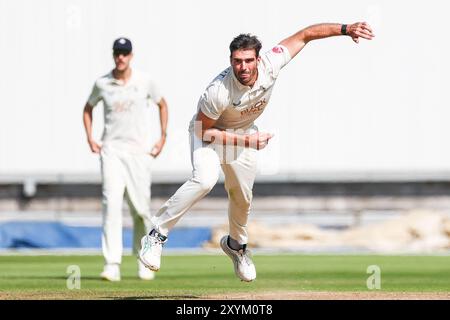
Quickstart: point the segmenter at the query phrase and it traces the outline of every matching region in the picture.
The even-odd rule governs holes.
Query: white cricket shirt
[[[254,122],[263,112],[268,103],[276,80],[280,71],[291,59],[290,53],[287,48],[281,45],[277,45],[269,51],[261,56],[261,60],[258,66],[258,77],[253,87],[246,86],[240,83],[236,77],[231,66],[226,69],[212,81],[200,98],[198,105],[198,110],[200,110],[208,117],[212,119],[217,120],[213,127],[220,129],[241,129],[245,130],[253,126]],[[192,129],[196,116],[195,114],[190,126]]]
[[[134,153],[150,152],[151,146],[150,137],[151,133],[150,129],[149,99],[157,103],[161,102],[162,97],[158,89],[150,78],[146,74],[133,69],[130,80],[125,84],[122,80],[116,80],[111,72],[97,79],[88,100],[89,105],[94,107],[101,101],[103,101],[104,107],[104,122],[105,124],[102,139],[103,147],[108,146],[118,149]]]

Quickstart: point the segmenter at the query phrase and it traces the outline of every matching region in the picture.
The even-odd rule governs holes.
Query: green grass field
[[[99,275],[103,265],[103,258],[99,256],[20,256],[14,255],[0,256],[0,299],[164,299],[185,299],[241,293],[249,293],[253,294],[269,292],[282,294],[288,292],[370,292],[365,283],[370,274],[366,273],[367,267],[375,264],[381,268],[381,289],[377,292],[431,292],[450,293],[450,256],[427,256],[327,255],[287,255],[255,255],[254,260],[258,271],[257,281],[250,283],[245,283],[238,280],[234,274],[231,262],[225,255],[189,255],[181,256],[169,255],[163,257],[161,269],[154,281],[142,281],[137,278],[136,261],[134,257],[128,256],[124,257],[122,268],[122,281],[113,283],[100,280]],[[81,289],[67,290],[68,265],[78,265],[81,271]]]

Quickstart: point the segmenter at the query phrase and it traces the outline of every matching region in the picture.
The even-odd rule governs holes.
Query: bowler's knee
[[[199,188],[202,193],[209,193],[215,185],[217,183],[218,177],[217,175],[217,177],[213,175],[206,175],[198,177],[195,179],[198,184]]]

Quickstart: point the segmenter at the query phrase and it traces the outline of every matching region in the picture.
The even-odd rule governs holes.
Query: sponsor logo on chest
[[[246,116],[255,115],[253,114],[261,113],[264,109],[267,104],[266,98],[263,99],[257,102],[253,105],[241,111],[241,117]]]

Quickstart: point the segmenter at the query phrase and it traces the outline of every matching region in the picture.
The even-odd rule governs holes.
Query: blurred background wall
[[[261,130],[273,131],[276,135],[270,147],[260,152],[260,177],[273,180],[315,178],[383,177],[432,175],[439,179],[450,176],[450,148],[446,148],[450,131],[447,121],[450,117],[448,86],[450,70],[450,47],[445,35],[448,2],[442,0],[420,1],[402,1],[347,0],[343,2],[324,0],[311,2],[282,0],[210,1],[84,0],[0,0],[0,48],[3,60],[0,87],[2,99],[2,115],[0,119],[0,174],[5,182],[32,175],[53,176],[90,180],[99,175],[98,158],[91,154],[87,145],[81,119],[82,110],[95,79],[113,69],[111,49],[114,38],[127,35],[135,45],[134,66],[149,72],[164,92],[170,107],[169,137],[166,148],[155,166],[155,176],[182,181],[191,172],[186,126],[196,110],[197,100],[209,81],[228,65],[228,43],[239,33],[248,32],[258,35],[267,49],[305,26],[320,22],[350,22],[366,20],[373,26],[377,38],[355,45],[349,38],[339,37],[310,43],[281,73],[270,106],[257,122]],[[95,111],[95,136],[100,139],[102,128],[102,107]],[[152,110],[155,139],[158,133],[157,107]]]

